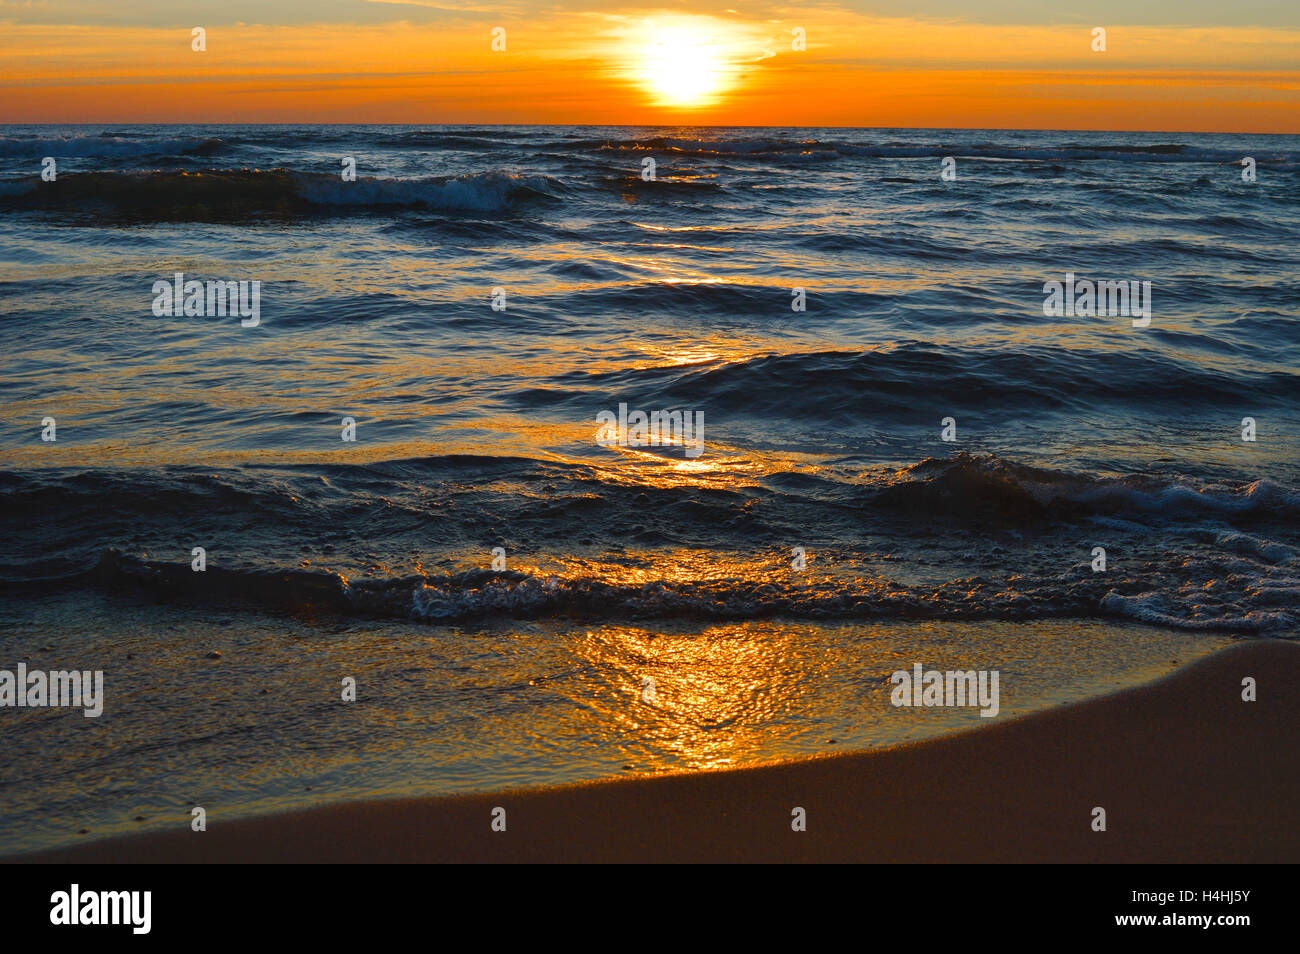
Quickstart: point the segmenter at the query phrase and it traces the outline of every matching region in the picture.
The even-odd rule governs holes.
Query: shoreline
[[[1293,756],[1300,728],[1300,643],[1256,638],[1231,645],[1154,682],[992,724],[891,748],[715,771],[647,776],[475,795],[358,801],[224,822],[209,815],[209,831],[193,833],[183,819],[177,830],[135,834],[6,857],[5,863],[548,862],[1300,862],[1300,764]],[[1258,702],[1242,702],[1242,678],[1256,679]],[[792,809],[806,809],[807,831],[791,831]],[[1107,831],[1092,831],[1093,808],[1105,807]],[[495,807],[506,809],[506,831],[491,830]]]

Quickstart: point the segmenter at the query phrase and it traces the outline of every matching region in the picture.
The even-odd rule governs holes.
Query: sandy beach
[[[41,862],[836,862],[1290,862],[1300,860],[1300,765],[1293,756],[1300,733],[1300,646],[1282,641],[1249,641],[1234,645],[1152,684],[982,728],[899,748],[728,771],[624,779],[565,787],[461,797],[360,802],[226,823],[212,813],[207,832],[192,833],[184,816],[175,831],[117,838],[8,859]],[[1242,701],[1242,680],[1257,680],[1258,701]],[[792,831],[792,809],[806,809],[807,831]],[[506,831],[494,831],[490,825],[495,807],[506,809]],[[1093,808],[1105,808],[1107,831],[1092,831]]]

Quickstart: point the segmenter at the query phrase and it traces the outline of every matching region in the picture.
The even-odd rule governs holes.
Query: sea
[[[1300,623],[1300,136],[1059,131],[538,126],[0,126],[0,670],[103,672],[103,712],[0,704],[0,853],[13,853],[138,831],[206,823],[351,799],[490,791],[811,757],[917,741],[1146,682],[1237,639],[1296,638]],[[892,673],[924,668],[999,672],[1000,708],[894,706]]]

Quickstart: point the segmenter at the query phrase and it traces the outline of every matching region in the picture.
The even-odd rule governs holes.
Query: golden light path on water
[[[1175,661],[1223,644],[1224,637],[1207,637],[1190,643],[1163,635],[1134,653],[1129,636],[1103,624],[1056,621],[991,628],[968,623],[838,623],[826,625],[761,620],[675,628],[614,625],[574,634],[567,645],[578,661],[565,679],[534,684],[537,690],[563,698],[557,721],[526,734],[522,746],[545,746],[548,733],[584,737],[625,759],[624,770],[646,772],[712,768],[838,751],[833,746],[861,748],[910,740],[983,724],[977,709],[898,709],[890,704],[890,673],[919,661],[934,669],[1000,669],[1009,677],[1000,700],[1002,718],[1121,685],[1138,673],[1148,679],[1169,670]]]

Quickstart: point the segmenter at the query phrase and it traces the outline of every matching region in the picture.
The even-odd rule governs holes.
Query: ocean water
[[[3,709],[0,849],[15,850],[154,824],[187,823],[191,798],[237,813],[361,795],[458,791],[720,765],[900,741],[981,722],[967,710],[906,718],[888,705],[888,671],[916,660],[1002,670],[1005,715],[1148,678],[1235,637],[1294,637],[1300,625],[1300,137],[956,130],[338,126],[6,126],[0,136],[0,664],[105,669],[106,713]],[[1044,313],[1044,283],[1149,281],[1149,316]],[[179,272],[185,281],[259,282],[257,324],[233,314],[158,314],[154,302]],[[598,415],[621,407],[702,420],[701,442],[628,447],[601,441]],[[358,679],[358,702],[340,703],[343,677]],[[645,677],[655,679],[657,702],[639,701]]]

